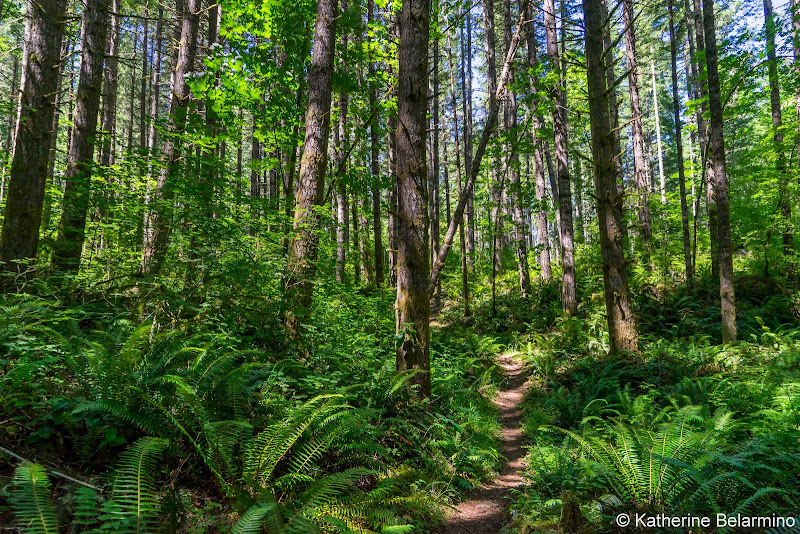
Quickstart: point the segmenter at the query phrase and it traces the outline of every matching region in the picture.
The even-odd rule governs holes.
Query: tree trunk
[[[80,77],[76,95],[76,103],[73,118],[73,127],[65,177],[66,184],[63,200],[63,210],[53,256],[53,266],[56,270],[75,272],[79,269],[84,240],[90,196],[92,166],[94,162],[94,146],[97,133],[97,124],[103,75],[103,64],[106,46],[106,34],[108,27],[109,0],[86,0],[82,16],[81,39],[81,62]]]
[[[525,222],[523,210],[520,171],[520,162],[514,141],[518,125],[516,93],[512,90],[508,94],[506,102],[506,109],[508,134],[511,140],[507,143],[507,151],[511,155],[508,167],[510,182],[509,187],[511,198],[512,218],[514,226],[514,239],[516,243],[516,249],[520,279],[520,287],[523,298],[529,297],[531,293],[527,248]],[[504,9],[504,38],[507,48],[511,46],[512,34],[511,0],[505,0]],[[510,84],[514,86],[514,73],[513,68],[510,73]]]
[[[605,301],[609,331],[610,349],[612,353],[638,351],[638,337],[628,285],[623,239],[622,197],[617,186],[617,176],[606,79],[607,68],[604,62],[604,12],[602,0],[583,0],[586,43],[587,76],[594,176],[597,202],[597,210],[603,271]]]
[[[168,128],[173,135],[166,138],[162,148],[163,158],[163,165],[160,170],[153,196],[154,204],[148,227],[145,232],[144,247],[141,267],[144,274],[153,274],[159,271],[166,255],[171,233],[172,188],[180,170],[180,148],[176,144],[174,137],[185,130],[186,121],[191,94],[186,79],[186,74],[193,69],[195,56],[199,21],[200,0],[187,0],[181,15],[181,35],[172,78]]]
[[[383,286],[385,277],[384,254],[382,238],[381,211],[381,188],[379,158],[379,140],[378,135],[379,115],[370,120],[371,187],[373,234],[375,270],[375,280],[378,287]],[[370,58],[368,69],[370,90],[369,97],[370,109],[376,109],[377,98],[376,65],[374,58]],[[374,23],[374,0],[368,0],[368,23]],[[434,130],[434,145],[438,147],[438,131]],[[438,127],[438,107],[434,119],[435,128]],[[434,159],[438,177],[438,154]],[[368,44],[372,38],[368,33]],[[438,75],[433,78],[438,82]],[[438,226],[438,217],[435,222]],[[436,49],[438,58],[438,46]]]
[[[312,300],[312,281],[316,274],[316,262],[318,254],[318,237],[319,215],[316,207],[323,205],[324,181],[327,163],[327,148],[330,129],[330,118],[337,10],[337,0],[320,0],[318,3],[312,62],[308,75],[309,100],[306,118],[305,138],[296,193],[293,232],[287,262],[286,301],[285,324],[288,338],[299,340],[310,315]]]
[[[147,136],[146,119],[147,105],[148,62],[148,44],[149,36],[148,31],[149,9],[149,1],[145,0],[142,41],[142,70],[140,78],[139,105],[139,149],[143,153],[147,145]]]
[[[396,325],[398,334],[402,334],[402,341],[396,344],[397,371],[419,370],[408,379],[410,383],[419,387],[415,394],[426,399],[431,393],[430,360],[430,293],[428,284],[429,266],[428,220],[426,190],[427,181],[426,144],[428,82],[428,47],[430,32],[430,4],[428,0],[404,0],[398,19],[400,37],[398,49],[399,76],[398,81],[397,175],[398,191],[398,259],[397,272]]]
[[[453,111],[453,125],[454,141],[456,164],[456,174],[459,196],[463,194],[462,181],[462,170],[460,148],[458,116],[458,107],[456,98],[455,77],[455,66],[452,51],[452,47],[449,42],[448,53],[450,76],[450,89],[451,103]],[[459,229],[459,233],[461,261],[462,301],[464,313],[465,317],[471,315],[469,300],[470,300],[468,274],[468,247],[465,234],[465,227],[466,223],[462,219]],[[434,267],[436,259],[434,254]]]
[[[779,190],[779,200],[781,215],[780,229],[783,243],[784,255],[789,256],[793,254],[793,234],[791,230],[791,211],[788,192],[789,178],[786,168],[786,157],[784,147],[784,134],[782,128],[782,115],[775,40],[776,28],[772,5],[772,0],[764,0],[765,25],[767,46],[768,72],[773,133],[773,140],[776,159],[776,170],[778,174]]]
[[[554,0],[545,0],[544,12],[547,52],[550,62],[550,67],[557,75],[557,79],[550,88],[553,105],[553,127],[555,138],[556,172],[558,184],[558,209],[560,216],[560,226],[559,230],[562,252],[562,302],[564,312],[569,315],[577,314],[577,304],[574,253],[574,232],[572,212],[571,186],[567,158],[567,139],[566,110],[563,106],[562,73],[556,34]]]
[[[795,75],[799,77],[798,72],[800,72],[800,0],[792,0],[791,5],[792,20],[793,52]],[[796,116],[798,124],[798,130],[795,134],[796,142],[795,152],[797,160],[800,160],[800,85],[795,88],[795,96]]]
[[[540,270],[540,275],[543,281],[548,281],[552,275],[550,251],[549,228],[547,217],[547,190],[545,174],[543,130],[544,126],[544,120],[540,111],[538,99],[535,98],[531,105],[533,116],[533,142],[535,194],[537,204],[536,221],[537,233],[537,241],[540,248],[539,256]],[[527,7],[525,28],[527,49],[527,67],[530,72],[534,72],[539,63],[538,59],[533,7],[528,2]],[[535,96],[537,89],[536,80],[532,76],[529,81],[531,93]]]
[[[109,33],[105,64],[104,77],[102,92],[102,118],[101,127],[103,138],[101,157],[100,162],[103,167],[110,167],[114,162],[114,141],[118,85],[118,61],[120,29],[119,13],[120,9],[120,0],[112,0]]]
[[[468,10],[464,19],[465,29],[461,36],[462,57],[460,62],[461,70],[462,103],[464,128],[464,155],[465,169],[470,169],[473,157],[473,121],[472,98],[473,91],[472,54],[472,21],[471,10]],[[466,209],[466,252],[467,262],[471,271],[475,273],[475,223],[474,192],[471,191]]]
[[[14,138],[14,145],[0,241],[0,261],[5,262],[4,269],[19,273],[27,270],[26,260],[35,258],[38,250],[39,230],[43,205],[45,183],[55,107],[54,100],[58,88],[59,56],[64,28],[66,0],[29,0],[27,4],[19,111]]]
[[[160,80],[162,39],[163,25],[163,6],[159,5],[158,12],[158,18],[153,55],[153,67],[151,75],[151,95],[149,115],[150,117],[150,124],[148,134],[147,154],[148,170],[148,178],[145,190],[145,199],[144,203],[145,209],[143,228],[150,228],[150,213],[152,190],[152,183],[154,172],[154,159],[157,137],[157,123],[159,115],[160,91]],[[239,149],[239,164],[241,167],[241,143]]]
[[[503,189],[503,184],[498,176],[498,169],[501,165],[495,156],[489,166],[491,199],[492,203],[491,212],[491,226],[490,233],[493,262],[492,279],[502,268],[502,255],[499,243],[500,237],[497,231],[501,208]],[[496,39],[494,15],[494,0],[482,0],[483,2],[487,90],[490,95],[495,94],[497,85],[496,64],[496,52],[495,47]],[[499,103],[493,99],[488,98],[489,114],[493,114]]]
[[[705,180],[706,205],[708,220],[712,269],[712,277],[717,278],[719,274],[719,248],[718,225],[718,210],[716,198],[713,159],[708,153],[711,149],[709,128],[704,117],[708,115],[709,103],[708,86],[702,72],[698,68],[698,93],[701,99],[701,105],[698,115],[698,130],[700,131],[701,159]],[[706,53],[706,50],[701,0],[694,0],[694,15],[696,46],[698,55]],[[701,69],[705,62],[698,61],[698,65]]]
[[[388,193],[388,209],[387,224],[389,271],[390,286],[397,286],[397,256],[398,222],[397,181],[396,142],[397,120],[395,113],[390,112],[387,122],[388,129],[387,136],[387,156],[389,171],[390,185]]]
[[[440,163],[439,158],[439,75],[440,61],[439,42],[437,38],[433,44],[433,62],[434,60],[432,86],[433,108],[431,112],[432,126],[432,158],[431,173],[429,177],[429,202],[431,247],[431,263],[440,245],[440,216],[439,207],[440,203],[439,186]],[[439,282],[433,296],[433,306],[438,307],[440,303],[441,289],[441,284]]]
[[[682,137],[682,128],[677,71],[677,45],[673,11],[673,0],[668,0],[668,7],[670,34],[671,66],[673,109],[675,125],[675,138],[677,158],[680,194],[684,256],[687,284],[691,286],[693,275],[690,237],[689,228],[689,214],[687,202]]]
[[[660,124],[660,116],[658,99],[657,82],[655,64],[655,55],[653,47],[651,45],[651,70],[654,110],[655,123],[656,129],[657,149],[661,203],[665,205],[667,200],[666,198],[665,179],[663,159],[663,154]]]
[[[708,85],[710,120],[710,143],[712,151],[711,157],[714,170],[714,183],[716,195],[719,248],[719,262],[722,332],[723,343],[735,342],[737,337],[731,231],[725,149],[723,131],[723,111],[720,86],[713,0],[704,0],[703,7],[704,30],[708,80]]]
[[[346,263],[347,259],[349,216],[347,191],[344,181],[340,179],[337,185],[337,253],[336,274],[337,282],[346,283]],[[334,148],[336,156],[336,166],[343,169],[345,153],[348,136],[347,124],[348,94],[344,91],[339,93],[338,99],[339,115],[337,127],[334,131]],[[344,35],[339,39],[345,39]]]
[[[627,65],[629,72],[629,89],[631,104],[631,135],[633,144],[634,166],[634,183],[639,195],[639,212],[640,236],[649,255],[649,249],[652,238],[652,218],[649,201],[649,184],[647,168],[648,164],[646,159],[639,90],[638,71],[636,47],[633,0],[623,0]]]

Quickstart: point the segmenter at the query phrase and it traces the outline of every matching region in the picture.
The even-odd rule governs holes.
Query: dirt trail
[[[508,508],[511,498],[509,489],[522,487],[524,483],[522,475],[525,465],[525,449],[521,429],[522,411],[519,405],[530,387],[525,378],[522,364],[509,355],[503,355],[499,359],[508,379],[506,389],[499,393],[495,402],[499,408],[502,422],[500,452],[506,460],[503,464],[499,475],[494,481],[474,490],[470,499],[459,504],[449,519],[446,527],[442,530],[442,534],[498,534],[508,519]]]

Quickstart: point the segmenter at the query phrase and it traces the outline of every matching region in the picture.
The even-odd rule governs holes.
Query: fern
[[[51,484],[42,465],[31,463],[23,463],[15,469],[11,491],[9,500],[16,515],[22,534],[58,534],[58,519],[51,498],[50,492]]]
[[[115,529],[119,534],[141,534],[151,530],[159,512],[154,481],[154,474],[161,456],[169,443],[164,439],[149,437],[140,439],[122,453],[116,469],[111,504],[107,509],[110,513],[104,518],[117,522]]]

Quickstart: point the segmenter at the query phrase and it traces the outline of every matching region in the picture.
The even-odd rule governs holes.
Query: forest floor
[[[522,488],[524,484],[523,475],[526,454],[521,426],[523,413],[522,403],[530,386],[526,377],[524,364],[509,355],[499,356],[499,364],[504,368],[507,379],[506,387],[499,393],[495,401],[499,409],[502,424],[500,452],[504,459],[499,475],[493,480],[474,490],[467,500],[459,504],[448,520],[442,534],[498,534],[509,519],[509,507],[514,497],[510,490]]]

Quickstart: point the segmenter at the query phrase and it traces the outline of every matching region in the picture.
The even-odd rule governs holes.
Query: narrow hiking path
[[[442,534],[498,534],[509,518],[508,510],[510,503],[510,489],[524,486],[523,473],[525,465],[525,452],[521,428],[522,412],[520,405],[530,387],[524,374],[524,365],[509,355],[502,355],[498,359],[508,379],[505,389],[499,393],[495,402],[499,408],[502,423],[500,452],[505,459],[498,477],[493,481],[475,489],[468,500],[460,503],[450,517]]]

